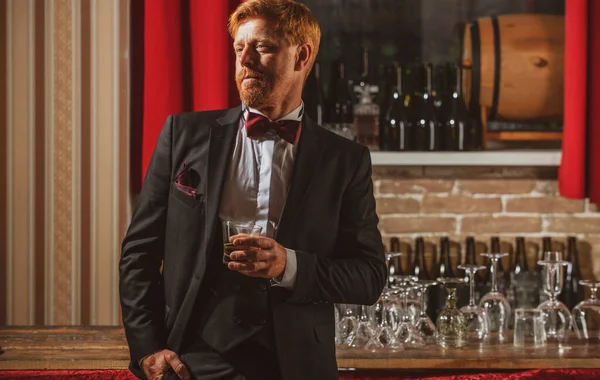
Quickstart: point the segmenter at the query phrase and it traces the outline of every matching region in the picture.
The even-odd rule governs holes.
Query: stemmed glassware
[[[492,286],[490,291],[481,297],[478,305],[487,312],[489,324],[488,330],[491,336],[497,337],[500,342],[507,340],[507,332],[510,320],[511,312],[511,306],[506,296],[499,291],[498,282],[498,261],[503,257],[507,256],[509,253],[482,253],[481,255],[490,259],[492,264]]]
[[[596,342],[596,343],[600,341],[600,301],[597,297],[597,291],[600,286],[600,282],[587,280],[582,280],[578,282],[583,286],[588,287],[591,289],[590,298],[580,302],[573,308],[572,313],[574,328],[579,339],[585,339]]]
[[[358,307],[357,305],[347,304],[339,304],[338,306],[340,310],[340,319],[338,322],[336,327],[337,331],[336,337],[337,337],[339,345],[343,345],[352,331],[356,330],[358,323],[357,311]]]
[[[367,343],[365,348],[374,352],[382,350],[397,350],[402,349],[402,343],[397,340],[396,335],[396,330],[399,324],[400,314],[396,295],[393,290],[385,288],[375,307],[374,322],[376,325],[372,337]]]
[[[447,293],[446,304],[438,316],[436,323],[436,340],[437,344],[445,348],[457,348],[465,346],[467,342],[468,327],[466,318],[460,310],[456,307],[457,299],[457,287],[465,284],[465,279],[457,277],[438,277],[437,282],[443,285],[446,289]]]
[[[357,325],[355,329],[351,331],[343,345],[347,348],[365,348],[375,334],[375,331],[372,325],[369,310],[369,306],[365,305],[361,305],[361,311],[359,320]]]
[[[426,344],[435,343],[435,338],[436,326],[430,318],[427,313],[426,295],[427,289],[431,286],[437,285],[437,281],[431,280],[419,280],[415,284],[419,290],[421,298],[421,306],[419,315],[416,322],[415,327],[418,332],[425,342]]]
[[[546,268],[543,283],[543,290],[550,298],[540,304],[537,308],[543,311],[545,322],[546,339],[551,340],[562,340],[567,338],[572,326],[572,319],[571,312],[565,304],[556,299],[562,290],[563,282],[563,274],[562,267],[568,265],[567,261],[562,260],[562,252],[544,252],[544,260],[538,261],[538,265],[544,265]]]
[[[365,348],[375,352],[384,349],[389,349],[396,350],[402,348],[401,342],[398,342],[396,338],[396,330],[399,324],[401,311],[400,301],[397,295],[397,291],[392,288],[392,273],[390,273],[390,262],[392,258],[401,256],[401,252],[385,252],[388,271],[387,282],[378,301],[375,305],[374,312],[374,322],[376,325],[374,333],[372,337],[367,344]]]
[[[394,287],[398,292],[399,296],[402,301],[402,310],[400,323],[396,331],[396,337],[397,341],[409,346],[418,347],[425,345],[425,342],[417,330],[415,329],[407,303],[408,294],[414,287],[413,282],[417,281],[416,276],[393,276],[394,280]]]
[[[465,316],[467,320],[469,339],[483,340],[487,337],[489,329],[489,319],[486,310],[476,304],[474,299],[475,277],[476,272],[485,268],[484,266],[474,265],[459,265],[458,268],[464,270],[469,275],[470,295],[469,304],[461,308],[460,310]]]

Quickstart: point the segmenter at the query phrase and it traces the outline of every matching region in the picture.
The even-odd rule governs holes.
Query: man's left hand
[[[235,247],[239,247],[240,250],[233,251],[230,255],[231,262],[228,263],[228,269],[237,271],[247,276],[265,278],[275,278],[280,280],[285,270],[287,259],[287,252],[284,247],[274,240],[263,236],[236,235],[229,238]]]

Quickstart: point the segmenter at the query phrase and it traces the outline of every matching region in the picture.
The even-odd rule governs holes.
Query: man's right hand
[[[189,380],[190,376],[186,367],[175,352],[165,349],[155,353],[143,359],[141,364],[144,372],[149,380],[161,380],[164,375],[171,367],[181,380]]]

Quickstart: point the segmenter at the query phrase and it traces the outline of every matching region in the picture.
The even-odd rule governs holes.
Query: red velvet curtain
[[[234,57],[232,53],[232,42],[227,32],[227,18],[240,1],[234,0],[202,1],[198,0],[132,0],[132,31],[132,113],[132,182],[134,190],[139,190],[160,131],[167,116],[179,112],[226,108],[239,104],[234,78]]]
[[[565,4],[565,28],[564,127],[561,165],[559,169],[559,189],[562,196],[577,199],[589,197],[593,203],[600,203],[600,22],[600,0],[567,0]]]

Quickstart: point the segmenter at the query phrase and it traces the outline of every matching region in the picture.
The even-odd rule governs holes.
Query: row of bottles
[[[394,65],[393,70],[388,70],[386,76],[389,87],[385,89],[379,117],[379,146],[370,148],[388,151],[461,151],[478,149],[480,138],[477,128],[477,124],[472,121],[462,97],[462,79],[465,69],[458,65],[443,65],[436,69],[431,63],[415,68]],[[435,70],[439,70],[438,79],[438,86],[434,85]],[[412,91],[407,83],[413,83]]]
[[[343,61],[337,60],[332,63],[327,95],[323,89],[321,64],[317,61],[305,88],[304,98],[307,108],[307,113],[321,125],[333,131],[355,140],[373,150],[392,151],[460,151],[475,150],[481,147],[480,123],[468,111],[462,96],[463,76],[470,75],[470,70],[457,64],[444,64],[435,66],[431,63],[402,66],[394,62],[382,68],[378,80],[370,76],[368,53],[364,48],[361,74],[353,80],[349,78]]]
[[[500,292],[506,295],[513,309],[520,307],[534,308],[547,299],[547,295],[543,292],[541,266],[536,265],[538,260],[543,258],[543,252],[556,251],[563,251],[562,259],[570,263],[563,272],[564,287],[558,298],[570,309],[583,299],[583,292],[579,284],[581,279],[577,238],[568,236],[566,249],[554,246],[551,237],[543,237],[541,247],[535,252],[527,249],[525,237],[515,237],[514,246],[506,247],[506,243],[501,244],[499,237],[492,237],[489,244],[482,248],[473,236],[468,236],[463,246],[456,242],[451,242],[448,237],[441,237],[437,246],[432,245],[427,251],[424,237],[417,237],[413,244],[402,244],[399,238],[390,238],[390,252],[402,252],[403,256],[392,259],[389,270],[390,274],[414,275],[421,280],[431,280],[440,277],[466,276],[465,272],[456,268],[460,264],[484,265],[488,268],[475,274],[475,301],[492,289],[492,264],[478,253],[487,252],[495,253],[506,252],[510,254],[498,262],[496,281]],[[429,290],[428,313],[433,321],[444,306],[446,296],[444,287],[438,285]],[[469,288],[464,286],[459,289],[459,307],[466,305],[469,299]]]

